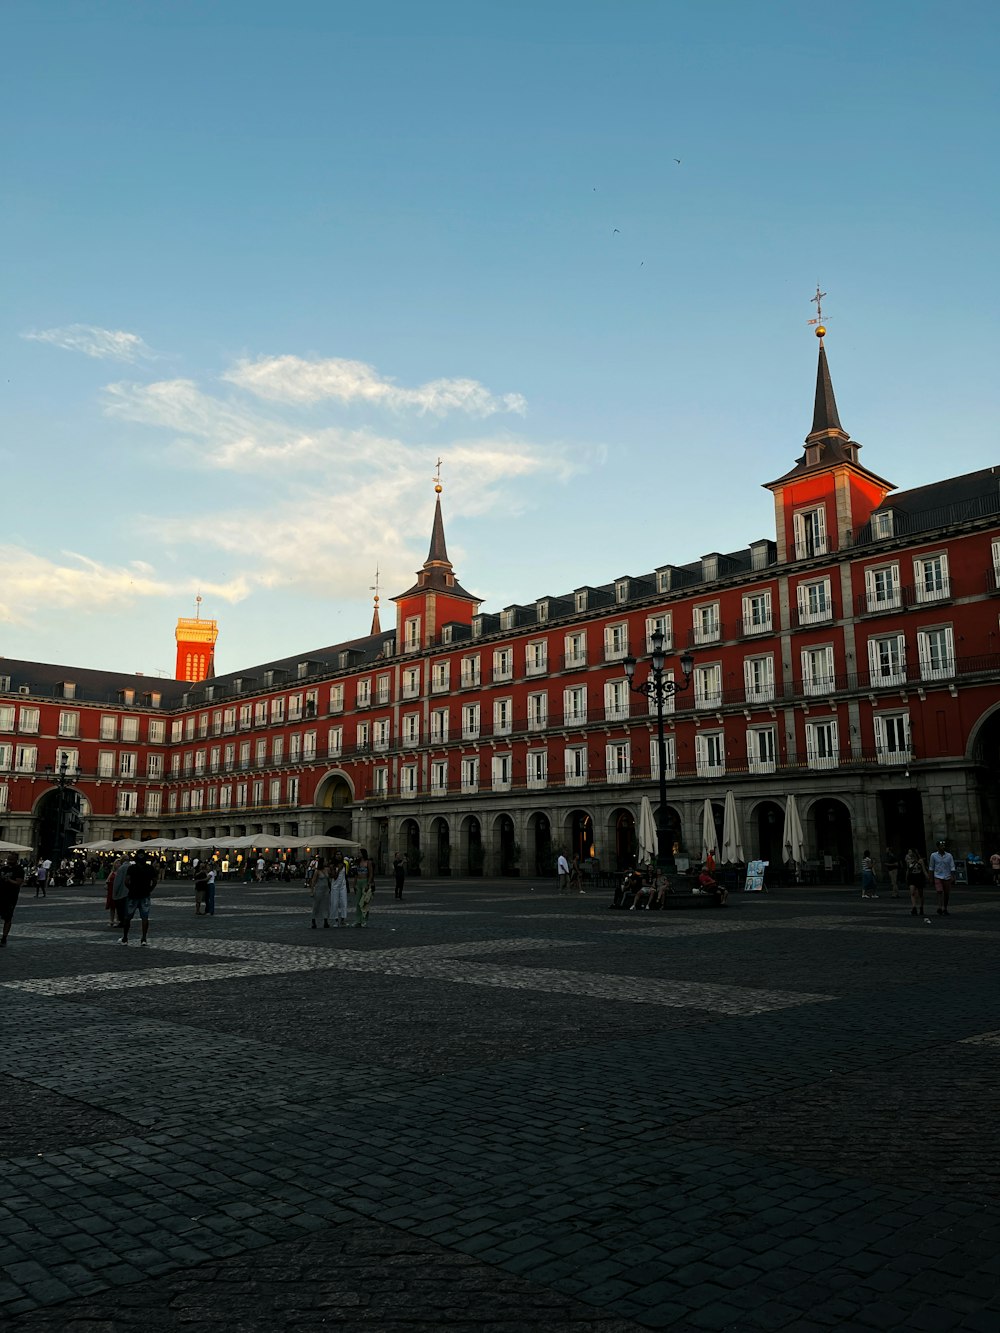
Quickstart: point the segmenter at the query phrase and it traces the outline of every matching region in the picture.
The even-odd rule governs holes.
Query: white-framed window
[[[621,721],[627,719],[630,714],[630,694],[627,679],[618,679],[607,681],[604,686],[604,716],[606,721]]]
[[[120,791],[118,792],[117,805],[117,814],[123,816],[131,816],[136,814],[138,810],[138,793],[135,791]]]
[[[21,706],[19,713],[18,729],[21,733],[32,734],[37,734],[39,730],[40,709],[33,707],[27,707]]]
[[[676,776],[676,744],[674,735],[664,735],[665,768],[665,780],[673,780]],[[658,741],[655,737],[651,740],[650,749],[650,775],[653,780],[658,781],[660,774],[660,762]]]
[[[0,813],[7,813],[9,806],[9,789],[8,784],[4,783],[0,785]]]
[[[647,654],[652,652],[652,637],[658,631],[663,635],[663,646],[665,651],[673,651],[673,636],[672,615],[671,611],[655,615],[647,616],[645,624],[645,645]]]
[[[343,740],[343,726],[336,726],[328,728],[328,750],[327,752],[329,757],[338,757],[342,754]]]
[[[430,715],[430,736],[432,743],[440,743],[448,741],[450,709],[446,708],[440,708],[432,711]]]
[[[0,771],[9,771],[12,765],[14,749],[13,743],[0,743]]]
[[[566,687],[563,692],[563,723],[582,723],[587,721],[587,691],[585,686]]]
[[[747,733],[747,751],[749,772],[757,774],[767,774],[776,772],[776,755],[775,728],[770,726],[748,728]]]
[[[494,650],[493,657],[493,680],[498,682],[510,680],[513,675],[513,648],[506,647]]]
[[[144,811],[145,815],[155,817],[160,815],[162,806],[162,793],[159,791],[147,790],[145,794]]]
[[[627,783],[631,776],[631,752],[630,741],[618,741],[606,744],[606,775],[609,783]]]
[[[329,713],[335,713],[342,712],[344,707],[344,684],[342,682],[331,685],[329,697]]]
[[[372,733],[373,735],[373,749],[376,751],[384,751],[388,749],[390,738],[390,719],[386,718],[379,718],[374,721]]]
[[[446,761],[436,760],[430,764],[430,791],[432,795],[441,795],[446,793],[448,788],[448,766]]]
[[[492,771],[492,791],[509,791],[511,786],[512,758],[510,752],[493,755],[491,767]]]
[[[378,676],[376,682],[376,702],[380,705],[384,705],[390,703],[390,677],[388,673],[383,673]]]
[[[831,619],[833,612],[830,577],[800,583],[796,588],[799,622],[803,624],[817,623]]]
[[[493,735],[507,735],[511,733],[513,726],[513,702],[511,698],[502,698],[494,701],[493,710]]]
[[[287,779],[287,803],[293,806],[298,805],[299,801],[300,780],[299,776],[291,775]]]
[[[676,703],[675,693],[671,692],[664,695],[663,708],[664,715],[671,714],[675,711]],[[657,716],[657,707],[655,697],[650,694],[647,707],[649,716]],[[664,670],[663,676],[664,682],[674,682],[674,669]]]
[[[371,701],[371,678],[367,677],[356,681],[356,707],[366,707],[370,705]]]
[[[565,781],[567,786],[581,786],[587,784],[588,774],[587,749],[585,745],[567,746],[564,753]]]
[[[888,510],[874,512],[871,517],[871,535],[874,540],[883,540],[893,536],[893,512]]]
[[[170,813],[174,813],[178,810],[179,797],[179,793],[175,791],[168,794],[168,810]]]
[[[950,583],[947,552],[941,552],[916,558],[913,562],[916,600],[919,604],[945,599],[950,596]]]
[[[408,699],[418,698],[420,694],[421,680],[421,674],[420,665],[405,668],[403,672],[403,698]]]
[[[195,734],[196,720],[195,716],[191,715],[184,719],[184,738],[189,741],[194,739]],[[115,735],[110,735],[106,737],[102,735],[101,739],[114,739]]]
[[[993,540],[991,544],[994,583],[996,587],[1000,587],[1000,540]]]
[[[378,797],[383,797],[387,794],[388,788],[388,769],[383,766],[373,768],[372,779],[372,795]]]
[[[870,680],[872,685],[899,685],[905,683],[906,677],[905,648],[905,637],[901,634],[873,636],[868,642]]]
[[[79,736],[79,712],[70,712],[62,711],[59,713],[58,728],[58,733],[59,737],[72,738]]]
[[[14,767],[16,772],[24,773],[35,772],[37,763],[37,745],[17,744],[14,748]]]
[[[100,720],[99,733],[99,739],[107,741],[113,741],[117,739],[117,724],[118,720],[116,715],[102,715]],[[191,723],[193,736],[193,718],[185,720]]]
[[[13,705],[0,705],[0,733],[9,733],[14,730],[15,718],[15,709]]]
[[[535,692],[527,696],[527,726],[529,731],[535,731],[544,730],[548,723],[548,697],[547,692]]]
[[[201,713],[198,718],[198,734],[200,738],[204,738],[208,736],[210,721],[209,713]],[[250,722],[250,714],[248,706],[246,709],[247,720],[246,724],[249,728]]]
[[[272,698],[271,707],[271,720],[272,724],[283,724],[285,719],[285,700],[284,696]]]
[[[221,810],[227,810],[231,807],[232,801],[232,787],[228,785],[223,785],[219,791],[219,805]]]
[[[525,666],[526,674],[530,676],[544,674],[547,669],[547,641],[543,639],[530,642],[525,645]]]
[[[745,695],[747,703],[761,703],[773,701],[775,696],[774,654],[759,655],[744,659],[744,673]]]
[[[807,767],[814,769],[825,769],[837,767],[839,759],[838,723],[837,719],[808,720],[805,729]]]
[[[194,765],[195,759],[193,751],[186,751],[183,757],[183,770],[185,775],[191,775],[194,770]]]
[[[115,768],[115,752],[103,750],[98,753],[97,775],[101,778],[110,778],[114,776]],[[180,755],[175,755],[172,760],[176,761],[172,765],[174,771],[176,772],[180,762]]]
[[[473,704],[466,704],[462,706],[462,739],[477,739],[480,734],[480,706],[477,702]]]
[[[549,617],[549,605],[548,601],[543,599],[536,603],[536,619],[538,623],[544,623],[548,621]]]
[[[693,633],[694,641],[696,645],[718,642],[721,636],[720,606],[718,601],[697,605],[693,609]]]
[[[628,601],[630,582],[628,578],[616,580],[615,585],[615,599],[618,604],[622,604]]]
[[[515,610],[507,608],[500,612],[500,627],[502,631],[508,631],[514,628]]]
[[[165,723],[163,719],[150,719],[148,726],[148,740],[150,744],[162,744],[165,740]]]
[[[225,745],[223,753],[224,757],[224,766],[227,771],[231,771],[235,764],[235,744],[231,742]]]
[[[480,654],[476,653],[462,657],[460,679],[462,688],[478,686],[481,682]]]
[[[267,761],[268,741],[266,737],[260,737],[254,743],[254,758],[255,766],[260,767],[265,765]],[[204,772],[204,764],[196,758],[195,772],[200,773]],[[282,738],[275,738],[276,741]]]
[[[236,783],[236,804],[238,808],[246,808],[248,801],[248,784],[245,782]]]
[[[585,665],[587,660],[586,635],[584,631],[576,631],[565,635],[564,644],[564,663],[566,667],[573,667]]]
[[[365,751],[370,748],[371,740],[371,727],[368,721],[357,723],[355,737],[355,745],[357,750],[361,751]]]
[[[239,726],[240,730],[250,730],[253,724],[253,706],[248,702],[240,705],[238,710]],[[292,714],[292,706],[295,702],[294,698],[290,701],[289,712],[290,717]],[[207,735],[207,725],[204,731],[199,731],[199,735]],[[302,696],[297,696],[300,700]]]
[[[406,746],[418,745],[420,741],[420,712],[410,712],[403,715],[402,719],[403,741]]]
[[[828,552],[825,509],[822,506],[796,512],[793,517],[793,525],[795,549],[795,558],[802,559],[824,554]]]
[[[874,732],[876,753],[879,761],[888,764],[908,764],[911,759],[910,719],[907,711],[889,713],[877,711],[874,715]]]
[[[171,743],[176,744],[181,741],[183,733],[183,723],[181,719],[174,719],[171,723]]]
[[[935,680],[949,678],[955,676],[955,660],[953,630],[950,626],[918,629],[917,640],[921,679],[926,680]]]
[[[119,777],[126,778],[135,778],[137,770],[137,756],[136,752],[128,751],[122,751],[119,755],[118,773]]]
[[[152,753],[147,756],[147,778],[155,780],[162,778],[163,772],[163,755],[159,753]]]
[[[404,623],[404,651],[411,651],[418,650],[421,645],[420,616],[407,617]]]
[[[170,759],[170,770],[172,777],[176,778],[180,776],[181,766],[181,755],[175,752]],[[103,776],[100,772],[100,755],[99,758],[99,768],[98,770],[99,776]]]
[[[767,589],[744,595],[742,599],[742,623],[744,636],[772,632],[772,599],[770,590]]]
[[[190,809],[193,811],[199,811],[203,809],[204,803],[204,792],[201,788],[193,790],[190,794]]]
[[[872,612],[894,609],[901,607],[901,592],[898,563],[889,563],[883,565],[866,568],[865,574],[867,611]]]
[[[834,658],[832,645],[819,646],[801,649],[802,688],[805,695],[827,695],[835,689]]]
[[[722,776],[725,772],[725,755],[724,732],[718,731],[698,732],[695,738],[696,768],[698,776]]]
[[[720,663],[714,663],[695,666],[693,674],[694,702],[696,708],[719,708],[722,702],[722,667]]]
[[[303,742],[302,749],[303,759],[307,761],[311,761],[315,759],[317,751],[317,734],[314,730],[304,733],[302,740]]]
[[[223,730],[225,734],[232,734],[236,729],[236,711],[235,707],[225,708],[223,715]]]
[[[281,804],[281,788],[282,784],[280,778],[272,778],[269,784],[269,802],[273,805]]]
[[[254,715],[253,719],[255,726],[264,726],[267,722],[267,700],[259,700],[255,702],[253,711]]]
[[[253,806],[258,807],[262,806],[264,802],[264,783],[262,779],[254,779],[250,785],[250,799]]]
[[[242,741],[239,747],[239,762],[240,768],[245,769],[250,767],[250,741]],[[185,756],[186,761],[190,756]]]
[[[223,715],[222,710],[215,710],[212,715],[212,734],[219,737],[222,733],[223,721]]]
[[[478,791],[479,785],[479,756],[463,757],[461,764],[461,790],[465,793],[474,793]]]
[[[620,661],[628,655],[629,649],[628,623],[622,622],[605,626],[604,631],[604,655],[605,661]]]
[[[284,754],[284,738],[281,736],[275,736],[272,741],[272,762],[276,765],[282,763]],[[289,741],[290,747],[290,758],[298,758],[295,746],[297,737],[292,736]],[[258,764],[266,763],[266,747],[265,749],[265,758],[258,758]],[[258,756],[260,752],[258,748]]]
[[[79,752],[76,748],[71,749],[62,747],[56,747],[54,762],[57,770],[61,768],[65,758],[66,770],[67,774],[76,775],[78,771],[79,756]]]
[[[547,751],[542,750],[534,751],[528,750],[526,757],[526,779],[528,788],[535,789],[547,787],[547,762],[548,758]]]
[[[579,613],[585,612],[588,608],[588,590],[580,590],[574,593],[574,603],[575,611]]]
[[[431,688],[433,693],[447,692],[450,685],[450,661],[434,662],[432,667]]]

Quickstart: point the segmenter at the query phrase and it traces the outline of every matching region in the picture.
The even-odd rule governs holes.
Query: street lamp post
[[[68,775],[69,769],[67,755],[62,753],[58,768],[54,770],[51,765],[46,765],[46,772],[58,787],[57,819],[56,824],[56,850],[52,860],[56,866],[60,865],[67,853],[65,828],[66,824],[66,787],[73,785]]]
[[[658,849],[657,866],[666,873],[674,873],[676,869],[673,856],[673,845],[667,829],[666,754],[663,717],[666,700],[689,687],[694,662],[691,652],[682,653],[679,660],[684,682],[665,679],[664,668],[666,658],[663,632],[658,629],[651,635],[650,673],[648,678],[640,684],[633,683],[637,659],[629,654],[623,663],[630,690],[645,695],[654,701],[656,708],[659,769],[659,806],[656,819]]]

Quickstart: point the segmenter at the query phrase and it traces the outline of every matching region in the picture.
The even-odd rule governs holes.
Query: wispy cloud
[[[193,576],[187,579],[167,580],[157,577],[154,568],[142,561],[116,566],[108,565],[71,551],[61,552],[53,559],[14,545],[2,545],[0,549],[0,565],[4,572],[0,605],[0,622],[28,626],[35,621],[35,613],[53,609],[87,611],[115,606],[126,607],[143,598],[186,597],[197,590],[232,603],[242,600],[249,592],[249,583],[242,577],[223,583],[209,583]]]
[[[518,393],[494,394],[478,381],[462,378],[439,378],[413,388],[402,387],[364,362],[339,358],[305,359],[290,355],[241,360],[222,378],[264,400],[294,404],[314,404],[323,400],[367,405],[395,411],[413,410],[419,414],[442,416],[455,412],[482,418],[501,413],[524,414],[527,401]]]
[[[20,336],[27,340],[45,343],[68,350],[80,352],[92,358],[130,363],[155,359],[155,354],[139,335],[121,330],[110,330],[86,324],[73,324],[60,328],[25,332]]]

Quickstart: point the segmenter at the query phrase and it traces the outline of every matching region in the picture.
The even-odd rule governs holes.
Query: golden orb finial
[[[826,333],[826,329],[823,325],[819,325],[815,330],[815,333],[818,338],[822,338]]]
[[[438,494],[442,493],[443,489],[442,485],[440,483],[436,483],[434,488],[436,493]]]

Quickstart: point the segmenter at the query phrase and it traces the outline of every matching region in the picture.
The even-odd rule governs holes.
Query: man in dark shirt
[[[147,945],[150,903],[150,899],[158,878],[157,868],[149,862],[143,852],[137,852],[135,863],[130,866],[126,876],[127,896],[121,916],[123,927],[122,943],[127,945],[132,919],[138,909],[141,921],[141,946]]]

